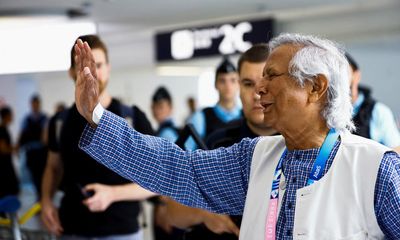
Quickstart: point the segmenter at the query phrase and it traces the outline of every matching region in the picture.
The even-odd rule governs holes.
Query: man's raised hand
[[[92,119],[92,115],[94,110],[96,106],[99,102],[99,85],[97,80],[96,65],[95,61],[90,48],[86,41],[84,44],[79,38],[74,46],[75,52],[75,67],[77,79],[75,89],[75,98],[76,106],[79,112],[92,126],[96,125]]]

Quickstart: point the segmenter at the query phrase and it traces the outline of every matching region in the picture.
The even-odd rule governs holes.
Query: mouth
[[[267,102],[262,102],[261,105],[263,109],[263,112],[267,112],[270,107],[271,107],[273,103]]]
[[[263,111],[264,109],[264,107],[263,106],[259,104],[259,105],[254,106],[253,109],[253,110],[258,111]]]

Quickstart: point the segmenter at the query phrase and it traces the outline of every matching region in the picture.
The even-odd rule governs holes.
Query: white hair
[[[352,114],[353,108],[350,95],[350,69],[349,64],[344,55],[344,53],[337,44],[329,40],[320,38],[313,36],[308,36],[297,34],[293,34],[285,33],[273,38],[269,43],[270,52],[282,45],[296,45],[302,48],[295,53],[289,64],[288,69],[289,74],[298,82],[300,86],[304,86],[305,81],[314,81],[317,75],[323,75],[328,79],[327,102],[321,114],[326,121],[328,127],[333,128],[342,133],[348,130],[353,131],[355,128],[352,119]]]

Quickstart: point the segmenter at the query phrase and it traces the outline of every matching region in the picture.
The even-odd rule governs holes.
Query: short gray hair
[[[309,81],[313,82],[317,75],[324,75],[328,80],[327,102],[321,113],[329,128],[333,128],[342,133],[348,130],[353,131],[355,128],[352,119],[352,114],[353,108],[350,95],[350,69],[349,64],[344,55],[344,51],[335,43],[329,40],[320,38],[313,36],[308,36],[297,34],[291,34],[285,33],[273,38],[269,43],[270,52],[282,45],[296,45],[301,47],[289,62],[288,71],[291,76],[298,81],[300,86],[304,86],[305,81]]]

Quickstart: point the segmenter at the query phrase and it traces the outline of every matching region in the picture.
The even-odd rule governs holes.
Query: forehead
[[[93,51],[92,52],[95,62],[105,62],[106,60],[106,56],[104,51],[100,48],[95,48],[91,50]]]
[[[287,71],[289,63],[293,57],[301,47],[296,45],[288,44],[287,44],[279,46],[272,51],[267,59],[264,70],[264,73],[267,73],[272,70],[283,71]]]
[[[265,65],[265,62],[257,62],[259,63],[254,62],[250,62],[246,61],[245,63],[244,61],[241,67],[240,74],[239,74],[241,78],[245,78],[250,76],[248,75],[255,76],[261,76]]]
[[[218,73],[217,75],[217,79],[219,79],[232,78],[237,77],[237,73],[235,72],[230,72],[228,73]]]

